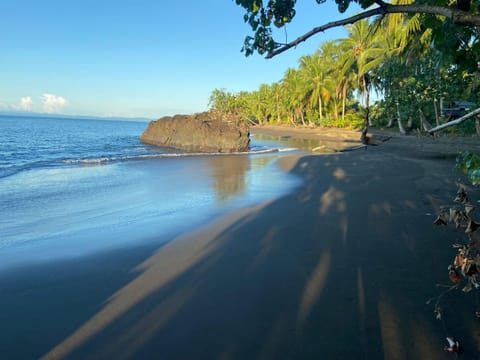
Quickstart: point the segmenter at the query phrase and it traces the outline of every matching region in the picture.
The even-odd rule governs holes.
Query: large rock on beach
[[[168,116],[149,123],[148,127],[141,136],[141,142],[152,145],[179,149],[194,152],[215,152],[226,153],[247,151],[249,148],[249,131],[247,126],[243,123],[238,122],[234,117],[228,118],[218,113],[212,112],[206,112],[192,115],[176,115],[172,117]]]

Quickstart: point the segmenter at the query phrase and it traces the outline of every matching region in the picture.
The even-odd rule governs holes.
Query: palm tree
[[[299,61],[300,63],[300,68],[299,70],[304,79],[308,97],[309,99],[308,103],[312,109],[318,106],[319,120],[323,122],[323,117],[324,101],[326,105],[331,97],[331,80],[328,76],[329,69],[325,66],[326,62],[321,53],[317,51],[315,54],[302,56]]]
[[[282,81],[282,85],[284,92],[284,103],[289,114],[290,121],[295,125],[298,119],[301,120],[303,125],[305,125],[304,113],[305,105],[306,90],[306,85],[304,80],[298,71],[290,67],[286,72],[284,77]]]
[[[418,85],[418,80],[423,71],[421,69],[431,56],[434,51],[431,38],[431,29],[423,31],[420,21],[420,14],[416,14],[411,16],[399,13],[400,14],[391,14],[376,21],[376,24],[382,28],[382,32],[378,39],[382,42],[382,46],[386,49],[384,58],[380,67],[377,71],[376,82],[375,87],[381,91],[385,100],[384,104],[388,107],[396,109],[397,114],[400,114],[399,109],[399,105],[403,105],[402,108],[413,109],[412,102],[415,103],[420,98],[416,95],[412,98],[411,94]],[[393,4],[404,5],[413,3],[413,0],[394,0]],[[414,110],[415,114],[421,108]]]
[[[272,119],[275,118],[277,123],[280,123],[282,118],[281,117],[281,99],[282,89],[279,83],[273,83],[271,86],[271,91],[272,113]]]
[[[343,53],[341,61],[343,65],[342,73],[345,75],[347,72],[352,71],[356,74],[357,87],[362,95],[364,101],[365,111],[365,117],[364,128],[362,131],[362,141],[367,141],[366,135],[368,131],[368,126],[370,125],[369,106],[371,83],[371,72],[382,63],[385,56],[385,48],[380,45],[379,37],[376,31],[377,27],[372,27],[367,19],[356,22],[352,25],[348,26],[349,36],[348,38],[341,39],[341,44]]]
[[[384,40],[387,44],[390,56],[404,55],[402,60],[406,60],[410,57],[417,58],[421,54],[428,52],[431,47],[431,41],[432,29],[422,29],[421,20],[421,14],[416,14],[410,15],[403,13],[395,13],[378,19],[376,23],[382,27]],[[408,5],[413,3],[413,0],[393,0],[391,4],[398,5]]]
[[[347,95],[348,95],[348,88],[350,81],[349,73],[346,74],[342,73],[342,65],[340,61],[342,53],[342,49],[338,40],[332,40],[334,41],[329,41],[322,44],[319,50],[325,68],[328,69],[328,77],[326,82],[331,90],[330,93],[333,99],[333,115],[335,119],[338,119],[339,102],[341,101],[342,105],[342,120],[344,119],[345,115]]]

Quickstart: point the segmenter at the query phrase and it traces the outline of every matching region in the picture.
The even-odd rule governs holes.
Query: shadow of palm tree
[[[194,232],[181,236],[158,250],[135,269],[136,276],[109,297],[102,308],[47,352],[43,358],[95,358],[116,359],[145,358],[180,359],[367,359],[448,359],[450,355],[443,351],[445,333],[425,302],[435,290],[435,283],[446,281],[445,269],[450,259],[447,232],[432,227],[434,207],[449,198],[441,189],[455,189],[445,176],[452,164],[448,159],[434,165],[410,159],[391,151],[373,149],[366,152],[358,152],[333,156],[308,157],[300,159],[294,170],[305,179],[303,186],[287,196],[230,214]],[[452,327],[463,334],[465,346],[475,350],[479,343],[473,318],[467,311],[456,309]]]

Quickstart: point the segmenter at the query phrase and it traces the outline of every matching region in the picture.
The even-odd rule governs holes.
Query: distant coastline
[[[9,117],[32,118],[47,118],[70,119],[79,119],[92,120],[115,121],[127,121],[144,122],[148,122],[152,120],[152,119],[140,117],[104,117],[100,116],[78,115],[55,114],[47,113],[30,112],[12,111],[0,111],[0,117]]]

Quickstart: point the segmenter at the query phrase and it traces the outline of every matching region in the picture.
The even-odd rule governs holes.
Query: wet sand
[[[465,349],[463,359],[480,357],[480,331],[474,313],[478,304],[473,293],[454,292],[443,301],[444,322],[436,320],[428,299],[440,293],[436,283],[448,284],[447,267],[455,254],[449,245],[461,237],[461,233],[450,228],[439,228],[432,225],[438,206],[451,204],[460,175],[454,168],[455,156],[459,149],[479,150],[478,139],[427,138],[395,136],[381,145],[344,153],[281,158],[280,165],[303,179],[303,185],[288,195],[225,215],[158,248],[144,247],[26,268],[0,274],[1,285],[0,346],[4,358],[85,359],[423,359],[451,359],[452,355],[443,350],[446,335],[459,337]],[[472,189],[471,198],[480,199],[479,191]],[[290,135],[302,137],[301,131],[289,131]],[[269,133],[278,134],[275,129],[266,129]]]

